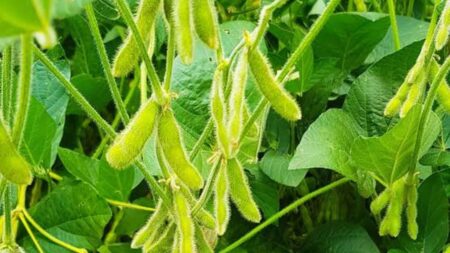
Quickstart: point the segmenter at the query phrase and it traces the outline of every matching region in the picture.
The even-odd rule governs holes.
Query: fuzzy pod
[[[290,121],[295,121],[301,119],[301,111],[296,101],[277,81],[274,74],[272,69],[266,57],[262,55],[261,51],[259,49],[255,49],[249,53],[249,62],[250,68],[256,80],[258,86],[262,93],[269,102],[274,110],[279,114],[286,119]]]
[[[229,184],[230,194],[231,199],[236,206],[239,211],[244,218],[252,222],[258,223],[261,219],[261,214],[256,203],[253,198],[247,177],[241,164],[237,158],[232,159],[228,160],[227,176]]]
[[[113,64],[112,71],[114,76],[118,77],[122,77],[133,71],[135,67],[138,63],[140,58],[140,54],[137,43],[131,31],[129,31],[127,37],[118,51],[114,59]],[[139,32],[144,40],[145,45],[150,42],[152,35],[154,38],[154,25],[156,18],[158,12],[161,4],[161,0],[140,0],[140,1],[137,13],[135,17],[135,21]]]
[[[215,229],[215,220],[213,216],[207,211],[202,207],[198,211],[194,216],[195,220],[197,221],[204,226],[210,229]],[[191,206],[195,206],[195,205],[197,201],[188,188],[183,184],[179,184],[180,190],[185,197],[188,201]]]
[[[163,2],[163,6],[165,17],[167,21],[170,25],[172,25],[174,21],[173,22],[173,18],[174,10],[173,12],[174,4],[174,0],[164,0]]]
[[[178,231],[176,231],[175,236],[173,243],[172,249],[171,253],[183,253],[181,252],[180,251],[180,235]]]
[[[444,79],[439,86],[438,86],[436,99],[446,111],[446,112],[450,113],[450,88],[446,80]],[[431,64],[432,64],[430,70],[430,80],[434,79],[438,72],[440,67],[438,63],[434,60],[433,60]]]
[[[226,168],[224,163],[219,169],[219,171],[216,180],[214,192],[215,194],[214,205],[216,220],[216,231],[218,235],[223,235],[227,228],[230,217],[229,193],[229,183],[227,179],[226,172]]]
[[[12,141],[8,133],[8,131],[2,120],[0,120],[0,174],[5,178],[15,184],[27,185],[31,184],[33,180],[32,169],[31,165],[20,155]]]
[[[370,207],[371,212],[375,215],[379,215],[383,209],[385,209],[389,203],[391,196],[391,190],[387,188],[372,201]]]
[[[134,236],[131,245],[131,247],[136,249],[141,247],[145,244],[152,244],[155,240],[157,235],[158,237],[159,230],[165,223],[168,217],[168,212],[167,208],[163,204],[161,200],[158,203],[154,213],[147,222]]]
[[[191,64],[193,60],[194,43],[193,28],[192,22],[191,11],[190,0],[174,0],[173,11],[174,22],[175,28],[177,50],[181,60],[185,64]]]
[[[403,206],[405,201],[405,182],[402,178],[394,182],[391,191],[391,197],[389,205],[385,216],[380,225],[380,230],[379,232],[381,236],[389,235],[393,237],[397,237],[401,231]]]
[[[422,72],[418,77],[415,82],[411,87],[409,91],[408,95],[401,108],[400,113],[400,117],[402,118],[406,116],[413,106],[417,104],[417,103],[420,99],[425,91],[426,87],[427,79],[425,72]]]
[[[148,253],[153,253],[170,252],[172,248],[176,232],[176,227],[175,223],[172,223],[163,229],[163,232],[159,239],[155,242],[154,241],[146,242],[143,248],[143,252]]]
[[[173,113],[169,108],[163,112],[159,121],[158,132],[158,139],[167,162],[180,180],[193,190],[200,190],[203,186],[203,179],[199,172],[189,160],[184,147],[180,130],[177,122]]]
[[[132,164],[141,153],[146,143],[151,136],[155,125],[160,113],[160,107],[152,97],[143,104],[139,110],[133,117],[127,126],[116,138],[106,153],[106,158],[109,164],[114,168],[119,169],[123,169]]]
[[[225,98],[223,93],[224,81],[224,73],[220,65],[216,70],[214,74],[211,91],[210,107],[211,113],[212,118],[214,123],[216,140],[219,147],[225,157],[229,157],[230,153],[230,144],[228,132],[226,125],[228,114],[225,102]]]
[[[180,191],[174,191],[173,195],[175,219],[177,224],[179,237],[179,246],[180,252],[185,253],[192,253],[196,252],[196,248],[194,240],[195,235],[195,231],[194,222],[191,216],[191,209],[189,204],[187,200],[184,196]]]
[[[442,24],[438,27],[437,32],[435,39],[435,44],[436,50],[440,50],[447,44],[449,35],[449,30],[448,32],[449,26],[445,25],[446,24]]]
[[[409,235],[411,239],[416,240],[417,238],[419,227],[418,229],[417,218],[417,206],[418,194],[417,190],[416,185],[412,184],[413,185],[407,185],[405,193],[406,193],[406,202],[407,208],[406,206],[407,227],[408,235]]]
[[[192,0],[192,4],[193,18],[196,32],[200,39],[207,45],[212,49],[217,49],[219,44],[218,37],[218,28],[217,30],[218,24],[216,15],[216,10],[214,5],[214,1],[210,0]]]
[[[245,89],[247,81],[248,75],[248,50],[246,47],[241,54],[237,63],[232,83],[231,91],[229,101],[230,114],[228,124],[229,137],[231,141],[232,153],[233,153],[232,157],[237,153],[239,145],[239,139],[242,131],[244,119],[244,115],[246,103],[245,98]]]
[[[203,253],[214,253],[214,252],[207,240],[202,229],[199,225],[195,225],[195,239],[197,246],[198,252]]]
[[[417,80],[417,79],[422,72],[424,72],[425,66],[425,60],[423,54],[423,52],[422,51],[415,64],[409,71],[406,77],[405,82],[412,84],[416,82]]]
[[[388,103],[385,108],[384,113],[384,115],[388,117],[392,117],[396,115],[399,112],[404,101],[407,97],[409,91],[411,87],[411,84],[404,82],[399,88],[394,96]]]

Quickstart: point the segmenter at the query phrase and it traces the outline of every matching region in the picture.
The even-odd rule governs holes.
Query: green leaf
[[[118,235],[124,235],[133,236],[134,233],[144,225],[151,215],[152,213],[147,211],[132,209],[123,209],[123,216],[116,228],[115,233]],[[154,207],[153,201],[147,198],[140,198],[133,202],[133,204],[137,204],[143,206],[150,207]]]
[[[101,197],[122,201],[127,201],[129,195],[135,184],[136,171],[132,168],[120,171],[111,168],[105,160],[96,160],[67,149],[60,148],[58,154],[64,166],[72,175],[95,188]]]
[[[417,206],[418,208],[418,216],[417,221],[419,225],[419,233],[416,241],[411,240],[405,231],[401,233],[398,239],[393,239],[387,244],[393,246],[391,247],[399,248],[409,253],[430,253],[441,252],[442,249],[447,241],[449,233],[448,201],[440,173],[435,173],[424,181],[420,186],[418,191],[419,195]]]
[[[80,182],[68,182],[59,186],[42,199],[40,202],[30,209],[31,215],[40,226],[52,235],[65,242],[77,247],[93,250],[100,246],[103,232],[112,215],[109,207],[105,200],[96,194],[95,190],[91,188],[88,184]],[[52,252],[65,253],[69,251],[47,240],[41,235],[37,233],[37,237],[45,252]],[[27,236],[24,240],[24,246],[27,252],[36,252],[31,239]]]
[[[366,132],[368,136],[381,135],[386,132],[389,127],[397,121],[392,119],[384,117],[384,110],[387,103],[394,95],[398,88],[403,82],[406,75],[409,70],[415,62],[421,47],[421,43],[416,43],[382,59],[373,65],[360,75],[352,85],[344,104],[344,109],[351,114],[351,115]]]
[[[291,158],[288,154],[281,154],[274,151],[270,151],[265,154],[260,163],[260,167],[263,172],[270,178],[276,182],[287,186],[296,187],[299,185],[304,178],[308,170],[298,170],[294,171],[292,170],[288,170],[289,165]]]
[[[84,7],[88,4],[94,1],[92,0],[55,0],[53,6],[53,17],[57,19],[62,19],[77,15],[78,14],[83,11]]]
[[[289,170],[316,168],[324,168],[333,170],[345,176],[352,178],[356,178],[356,174],[350,163],[350,148],[353,143],[359,136],[363,132],[352,117],[344,111],[339,109],[330,109],[319,117],[308,129],[303,136],[301,141],[289,165]]]
[[[115,243],[113,244],[104,245],[98,249],[98,252],[101,253],[139,253],[142,251],[138,249],[131,249],[131,245],[127,243]]]
[[[356,140],[351,148],[351,157],[356,168],[370,172],[382,183],[389,185],[403,176],[414,166],[416,166],[413,156],[421,113],[421,106],[417,105],[409,112],[407,116],[385,134],[379,137],[361,137]],[[440,119],[432,112],[425,128],[419,158],[428,150],[436,139],[439,133]]]
[[[262,173],[260,169],[256,166],[252,166],[249,170],[250,174],[246,173],[249,179],[250,188],[252,189],[253,196],[258,206],[262,211],[266,218],[271,216],[275,214],[279,210],[278,193],[278,189],[277,184]]]
[[[301,251],[305,253],[345,253],[379,253],[379,250],[365,229],[358,225],[344,222],[334,222],[319,226],[307,237]]]

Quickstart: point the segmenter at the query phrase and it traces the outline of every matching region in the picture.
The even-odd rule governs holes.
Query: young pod
[[[435,39],[435,44],[436,50],[441,50],[447,43],[449,35],[449,30],[448,32],[449,26],[442,24],[438,27],[437,32]]]
[[[229,187],[230,195],[231,199],[243,217],[248,220],[255,223],[260,222],[261,218],[261,214],[252,196],[247,177],[241,164],[237,158],[232,159],[228,160],[227,177],[229,183]]]
[[[137,44],[131,31],[129,31],[127,37],[114,58],[112,70],[114,76],[119,77],[125,76],[133,70],[139,61],[140,55]],[[157,13],[161,4],[161,0],[140,0],[138,10],[135,19],[136,24],[139,32],[144,40],[145,45],[150,42],[152,35],[154,38],[154,24],[156,19]]]
[[[405,183],[403,179],[399,179],[399,180],[393,183],[390,202],[385,216],[380,225],[380,232],[379,232],[381,236],[389,235],[393,237],[397,237],[401,231],[402,221],[402,214],[404,202],[404,197]]]
[[[391,190],[387,188],[371,202],[370,208],[371,212],[375,215],[379,215],[383,209],[387,208],[386,207],[389,203],[391,196]]]
[[[223,235],[227,228],[230,216],[229,195],[229,189],[228,182],[226,174],[226,168],[223,163],[219,170],[218,175],[216,179],[215,188],[214,190],[215,194],[214,204],[215,206],[216,226],[216,230],[218,235]]]
[[[281,116],[290,121],[295,121],[301,119],[301,112],[299,107],[295,99],[278,83],[266,57],[262,55],[259,49],[255,49],[249,53],[249,64],[252,72],[256,80],[258,86],[262,93],[269,102],[275,111],[281,115]]]
[[[5,178],[13,183],[18,184],[28,185],[32,183],[33,178],[31,165],[20,155],[12,141],[4,124],[2,120],[0,120],[0,174]]]
[[[426,87],[427,79],[425,72],[421,72],[418,77],[416,81],[411,87],[409,91],[407,99],[406,99],[401,108],[400,112],[400,116],[401,118],[405,117],[412,107],[418,103],[424,92]]]
[[[203,208],[200,208],[198,212],[196,213],[194,218],[202,225],[210,229],[215,229],[215,220],[213,216],[207,211]],[[188,201],[191,206],[195,206],[196,202],[195,198],[190,191],[184,184],[180,183],[179,186],[182,193]]]
[[[386,106],[384,111],[384,115],[388,117],[392,117],[399,112],[402,105],[404,101],[407,97],[409,91],[411,87],[411,84],[404,82],[399,88],[394,96],[388,103]]]
[[[411,239],[416,240],[417,238],[418,233],[417,214],[417,205],[418,195],[416,186],[414,184],[410,185],[407,185],[405,193],[406,193],[406,205],[407,205],[406,209],[407,225],[408,235],[409,235]]]
[[[158,203],[154,213],[147,222],[134,236],[131,245],[132,248],[138,248],[142,247],[146,243],[150,243],[152,244],[155,240],[160,228],[165,225],[165,221],[167,220],[168,216],[168,212],[167,208],[163,204],[161,200]]]
[[[164,0],[163,5],[163,6],[165,17],[168,23],[171,25],[173,24],[173,18],[174,10],[173,12],[174,4],[174,0]]]
[[[146,103],[142,105],[138,112],[136,113],[127,126],[116,138],[106,153],[106,158],[109,164],[114,168],[119,169],[123,169],[127,167],[140,155],[145,144],[152,134],[156,122],[160,113],[160,108],[154,99],[150,98]]]
[[[158,139],[167,162],[175,173],[180,179],[184,183],[193,190],[197,190],[203,188],[203,178],[194,166],[189,160],[186,153],[181,136],[181,133],[174,115],[170,109],[163,112],[159,122],[158,133]]]
[[[188,202],[184,196],[180,191],[174,191],[173,195],[175,219],[177,224],[179,237],[179,246],[180,252],[187,253],[192,253],[196,252],[196,249],[194,241],[195,231],[193,219],[192,220],[190,206]]]
[[[437,96],[436,98],[437,100],[447,112],[450,112],[450,88],[448,85],[447,81],[444,79],[438,87],[437,92]],[[430,80],[433,80],[439,71],[440,66],[439,65],[434,59],[431,63],[430,72]]]
[[[199,225],[195,225],[195,236],[198,252],[203,253],[215,253],[206,239],[203,231]]]
[[[422,72],[424,72],[425,66],[425,60],[423,54],[423,52],[421,52],[415,64],[409,71],[406,77],[405,82],[412,84],[416,82],[417,80],[417,79]]]
[[[202,41],[212,49],[217,49],[219,44],[218,37],[218,28],[217,30],[218,25],[214,3],[214,1],[210,0],[192,0],[192,7],[194,23],[197,34]]]
[[[221,66],[218,66],[215,72],[212,84],[211,93],[210,106],[211,114],[214,124],[217,143],[224,156],[227,157],[230,155],[230,146],[228,132],[226,125],[227,117],[227,109],[225,104],[225,100],[223,92],[224,82],[223,78],[224,73]]]
[[[230,138],[233,156],[237,153],[238,148],[239,144],[238,142],[242,131],[243,125],[245,105],[245,89],[247,81],[248,73],[248,51],[246,47],[242,53],[238,61],[232,82],[231,94],[229,100],[230,116],[228,124],[229,138]]]
[[[176,229],[176,224],[172,223],[166,227],[162,228],[163,232],[159,239],[155,242],[153,240],[151,241],[146,242],[143,248],[143,252],[148,253],[155,253],[168,252],[172,249],[173,243],[175,237]]]
[[[174,20],[176,39],[177,50],[181,60],[185,64],[191,64],[193,60],[194,40],[192,23],[191,16],[191,11],[190,0],[175,0],[174,5],[174,15],[173,13]]]

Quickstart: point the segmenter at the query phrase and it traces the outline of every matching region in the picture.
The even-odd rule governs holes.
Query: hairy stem
[[[320,195],[340,186],[350,181],[350,179],[346,178],[342,178],[319,189],[310,193],[299,199],[295,201],[272,216],[262,223],[240,238],[236,241],[224,249],[219,252],[224,253],[229,252],[236,248],[253,237],[268,226],[276,221],[285,215],[303,204],[308,201]]]
[[[110,64],[105,47],[103,43],[97,20],[93,9],[92,4],[88,4],[85,8],[90,29],[92,35],[98,52],[106,79],[115,105],[118,110],[123,123],[127,125],[130,119],[128,114],[126,110],[126,107],[121,97],[121,95],[116,82],[112,73]]]
[[[206,184],[200,196],[200,197],[195,205],[192,210],[192,215],[195,215],[203,206],[208,200],[211,195],[213,191],[213,186],[221,165],[221,158],[220,156],[216,163],[212,168],[208,178],[206,182]]]
[[[175,29],[169,24],[167,24],[168,39],[167,40],[167,48],[166,67],[164,81],[164,90],[169,91],[171,86],[173,67],[175,56],[176,41],[175,40]]]
[[[4,218],[3,237],[2,239],[4,244],[11,246],[15,243],[14,241],[12,225],[12,212],[11,210],[12,206],[11,193],[11,189],[12,185],[11,184],[7,184],[3,197],[3,204]]]
[[[393,0],[388,0],[388,6],[390,19],[392,32],[394,45],[396,50],[398,50],[401,48],[400,39],[397,22],[396,17],[396,15],[395,4]]]
[[[127,208],[132,209],[144,211],[150,212],[154,212],[155,210],[156,209],[152,208],[135,204],[131,203],[118,201],[109,199],[105,200],[111,205],[119,207]]]
[[[13,71],[12,66],[12,45],[3,50],[2,65],[1,95],[2,95],[1,99],[0,108],[3,108],[2,113],[4,121],[10,124],[11,117],[11,113],[10,109],[12,102],[11,100],[12,96],[12,88],[11,90],[12,82],[12,75]]]

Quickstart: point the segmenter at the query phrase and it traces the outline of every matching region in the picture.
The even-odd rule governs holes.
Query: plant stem
[[[130,119],[128,114],[126,110],[126,107],[123,101],[119,90],[117,84],[111,71],[111,68],[106,50],[102,40],[101,34],[99,29],[97,20],[93,9],[92,4],[88,4],[85,8],[90,29],[92,35],[96,46],[107,82],[115,105],[118,110],[123,123],[127,125]]]
[[[146,47],[143,40],[141,35],[138,30],[137,26],[133,19],[132,13],[128,5],[125,0],[116,0],[117,6],[121,15],[125,22],[130,28],[139,50],[141,56],[144,62],[147,69],[147,72],[149,76],[152,89],[158,101],[164,104],[166,100],[166,96],[163,91],[162,87],[155,69],[147,52]]]
[[[144,177],[150,186],[151,189],[155,191],[158,196],[162,199],[164,204],[168,206],[170,209],[171,203],[171,202],[167,195],[166,195],[164,191],[159,185],[155,179],[148,171],[145,166],[141,161],[137,161],[135,164],[144,176]]]
[[[149,212],[153,212],[156,210],[153,208],[147,207],[139,205],[138,205],[131,203],[124,202],[108,199],[105,200],[110,204],[114,206],[127,208],[132,209],[145,211]]]
[[[258,23],[258,25],[254,31],[252,35],[252,47],[258,47],[258,46],[265,34],[269,25],[269,22],[272,17],[273,12],[278,8],[285,4],[287,0],[275,0],[275,1],[263,7],[260,16]]]
[[[392,32],[394,45],[396,50],[398,50],[401,48],[400,39],[397,22],[396,17],[395,4],[393,0],[387,0],[388,4],[389,13],[391,25]]]
[[[176,45],[175,36],[175,30],[172,26],[172,25],[168,23],[167,26],[168,33],[167,46],[166,68],[165,72],[164,83],[164,88],[167,92],[170,90],[172,77],[174,60],[175,58],[175,49]]]
[[[26,209],[22,209],[18,211],[20,211],[26,219],[35,229],[49,240],[60,246],[61,246],[71,251],[78,253],[86,253],[87,251],[83,249],[73,246],[65,242],[60,240],[49,233],[36,222],[31,216]]]
[[[213,131],[214,129],[214,124],[212,120],[208,120],[207,124],[201,135],[195,144],[190,153],[190,160],[193,161],[196,156],[201,149],[203,145]]]
[[[192,215],[195,215],[203,206],[208,200],[212,193],[214,183],[222,163],[221,161],[222,159],[220,156],[216,164],[213,166],[208,178],[206,182],[206,184],[200,196],[200,197],[195,205],[192,210]]]
[[[2,240],[5,245],[11,246],[15,243],[14,241],[12,227],[12,215],[11,208],[12,204],[11,195],[11,187],[12,185],[8,183],[4,192],[3,199],[4,220],[3,236]]]
[[[407,9],[407,16],[413,16],[413,15],[415,0],[409,0],[408,6]]]
[[[12,94],[11,96],[12,88],[11,90],[12,82],[12,47],[10,46],[3,50],[2,65],[2,87],[1,85],[2,90],[0,108],[2,108],[2,113],[4,121],[8,123],[9,126],[11,117],[10,112],[11,100]]]
[[[268,219],[256,227],[236,241],[224,249],[219,252],[224,253],[229,252],[239,246],[253,237],[258,233],[271,224],[275,222],[282,217],[299,206],[312,199],[335,188],[340,186],[350,181],[350,178],[342,178],[319,189],[310,193],[299,199],[295,201],[272,216]]]
[[[18,103],[16,109],[12,133],[12,139],[14,144],[18,147],[20,146],[26,122],[26,120],[29,104],[31,92],[31,73],[33,58],[32,49],[33,43],[31,35],[22,35],[21,42],[21,55],[20,72],[18,92],[18,97],[17,99]]]
[[[21,221],[24,227],[34,244],[36,248],[39,253],[44,253],[44,252],[33,232],[25,218],[23,214],[24,213],[19,213],[19,218]]]

